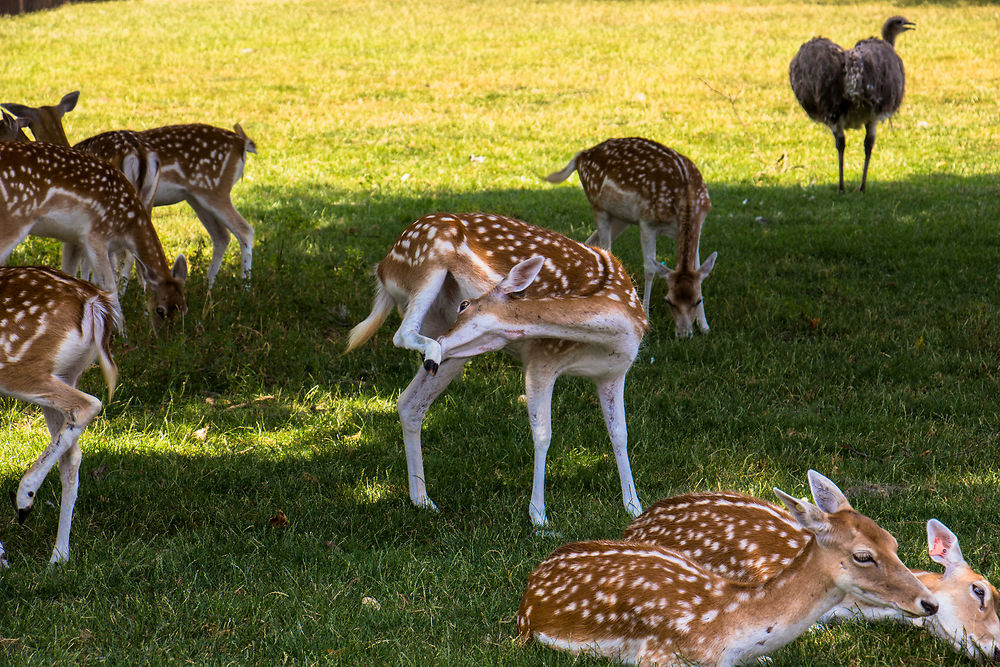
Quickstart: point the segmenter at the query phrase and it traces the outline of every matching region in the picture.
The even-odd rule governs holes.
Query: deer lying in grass
[[[707,333],[709,329],[704,310],[701,285],[714,266],[717,253],[713,253],[702,265],[699,252],[701,227],[712,206],[701,173],[687,157],[654,141],[641,138],[622,138],[609,140],[576,154],[565,168],[546,177],[549,182],[564,182],[574,171],[578,172],[585,194],[593,209],[597,230],[586,240],[610,251],[613,242],[629,224],[638,224],[644,264],[643,308],[648,316],[653,278],[658,275],[666,280],[668,287],[667,301],[671,308],[678,337],[690,337],[695,322],[701,331]],[[670,269],[656,262],[656,243],[658,235],[666,235],[677,239],[676,269]]]
[[[183,291],[187,273],[187,264],[183,255],[178,256],[171,269],[168,264],[160,241],[134,188],[121,173],[102,160],[76,150],[46,143],[0,143],[0,189],[5,195],[0,201],[0,263],[6,263],[13,249],[30,234],[54,238],[81,248],[87,264],[94,269],[95,282],[117,298],[116,284],[110,258],[110,254],[126,250],[138,258],[140,274],[149,288],[148,295],[150,315],[154,329],[178,312],[183,313],[187,310]],[[64,270],[71,272],[77,267],[69,265],[73,258],[63,257]]]
[[[598,541],[573,544],[557,549],[532,572],[517,615],[519,635],[565,651],[610,657],[632,664],[728,666],[746,664],[791,642],[849,593],[876,605],[892,606],[911,616],[928,616],[939,608],[932,594],[898,559],[894,538],[868,518],[854,511],[834,483],[810,470],[815,505],[774,490],[799,525],[815,537],[779,571],[765,582],[741,582],[723,577],[676,551],[652,543]]]
[[[641,511],[628,461],[623,382],[649,324],[627,273],[609,252],[579,243],[557,233],[502,216],[482,214],[437,214],[423,217],[407,227],[377,268],[377,292],[370,316],[351,330],[347,351],[355,349],[372,336],[395,306],[403,316],[392,342],[397,346],[422,352],[425,364],[397,401],[408,465],[410,498],[416,506],[436,509],[425,488],[420,436],[423,417],[433,401],[461,371],[472,356],[501,348],[522,361],[535,454],[530,516],[535,526],[545,526],[544,473],[546,456],[551,438],[551,399],[554,382],[563,373],[593,378],[618,466],[624,505],[634,517]]]
[[[750,582],[764,581],[778,573],[812,541],[811,534],[802,530],[785,510],[764,500],[732,492],[705,492],[682,495],[655,502],[625,530],[624,540],[655,544],[678,551],[708,569],[729,578]],[[997,611],[998,595],[993,585],[969,566],[963,558],[957,537],[941,522],[931,518],[927,524],[929,557],[946,568],[943,574],[913,570],[914,574],[935,596],[940,606],[936,615],[914,619],[895,609],[878,606],[850,595],[821,617],[820,622],[857,618],[873,620],[889,619],[922,627],[973,659],[1000,659],[1000,622]]]
[[[80,375],[88,368],[96,355],[107,386],[110,401],[117,379],[117,368],[110,354],[109,341],[112,330],[121,328],[121,317],[114,295],[53,269],[38,267],[0,267],[0,393],[40,405],[52,440],[21,480],[16,493],[11,494],[19,522],[23,523],[36,501],[36,493],[54,464],[58,461],[62,487],[58,533],[50,562],[57,563],[68,560],[71,522],[78,489],[81,458],[79,437],[102,408],[100,400],[75,388]]]

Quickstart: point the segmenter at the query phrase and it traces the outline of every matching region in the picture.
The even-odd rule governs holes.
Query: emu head
[[[886,21],[882,29],[882,39],[894,47],[895,38],[900,34],[906,31],[915,29],[915,24],[902,16],[893,16]]]

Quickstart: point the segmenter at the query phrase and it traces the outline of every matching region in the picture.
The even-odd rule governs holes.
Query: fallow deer
[[[812,539],[783,508],[764,500],[735,492],[701,492],[672,497],[654,503],[626,529],[623,539],[654,544],[678,551],[711,571],[729,578],[750,582],[764,581],[780,572]],[[930,519],[927,524],[929,557],[945,567],[944,574],[912,570],[936,597],[940,607],[936,615],[918,619],[911,618],[895,609],[876,606],[850,595],[821,617],[821,622],[855,618],[874,620],[889,619],[922,627],[973,659],[1000,659],[1000,626],[997,591],[987,579],[973,570],[963,558],[957,537],[937,519]]]
[[[28,141],[27,137],[22,133],[22,128],[27,127],[27,120],[20,118],[9,112],[4,108],[0,106],[0,142],[21,141]]]
[[[912,616],[928,616],[939,608],[931,592],[899,561],[894,538],[868,518],[854,511],[834,484],[810,470],[816,505],[773,489],[800,525],[815,537],[781,570],[765,582],[742,582],[724,577],[673,550],[652,543],[600,541],[572,544],[557,549],[532,572],[517,615],[518,635],[561,650],[607,656],[632,664],[728,666],[746,664],[791,642],[849,593],[874,604],[895,607]]]
[[[183,255],[178,256],[171,269],[168,264],[160,241],[134,188],[121,173],[102,160],[73,149],[46,143],[0,143],[0,194],[0,264],[6,263],[13,249],[30,234],[54,238],[80,247],[89,266],[93,268],[96,284],[118,297],[109,255],[124,249],[138,258],[140,274],[149,288],[148,295],[150,315],[154,329],[177,312],[185,313],[184,285],[187,275],[187,264]],[[68,272],[76,267],[67,265],[68,258],[64,256],[64,267]]]
[[[436,509],[425,488],[420,437],[423,417],[433,401],[461,371],[472,356],[501,348],[522,361],[535,455],[530,517],[535,526],[545,526],[544,473],[546,456],[551,437],[551,397],[555,380],[563,373],[593,378],[617,462],[625,508],[635,517],[641,510],[628,461],[623,382],[649,324],[627,273],[609,252],[573,241],[560,234],[500,215],[476,214],[431,214],[412,223],[402,234],[376,269],[377,291],[370,316],[351,330],[347,351],[357,348],[375,333],[395,306],[403,319],[393,338],[394,345],[423,353],[424,364],[398,401],[408,468],[410,498],[415,506]]]
[[[57,536],[50,562],[57,563],[68,560],[71,522],[78,489],[81,452],[78,441],[81,434],[102,409],[100,400],[75,388],[79,377],[97,356],[106,384],[110,401],[117,379],[117,368],[110,354],[109,341],[112,330],[121,328],[121,317],[114,295],[85,282],[52,269],[40,267],[0,267],[0,393],[40,405],[52,439],[50,443],[22,478],[16,493],[11,493],[19,522],[23,522],[36,501],[36,493],[54,464],[58,461],[62,488]]]
[[[247,153],[257,153],[255,144],[237,123],[232,131],[204,124],[183,124],[149,129],[139,133],[146,144],[159,158],[159,180],[153,202],[155,206],[170,205],[185,201],[190,205],[209,234],[213,244],[213,255],[207,275],[208,289],[213,286],[230,240],[230,233],[236,236],[240,248],[242,278],[249,288],[254,230],[235,208],[231,199],[231,190],[242,177]]]
[[[702,296],[702,283],[713,269],[718,254],[713,252],[703,264],[700,260],[700,237],[703,221],[711,209],[711,202],[701,173],[687,157],[654,141],[635,137],[608,140],[576,154],[565,168],[546,177],[550,183],[564,182],[574,171],[578,172],[585,194],[593,209],[597,230],[586,240],[610,251],[613,242],[629,224],[638,224],[644,264],[643,307],[648,317],[653,279],[656,274],[666,280],[668,287],[667,301],[671,308],[678,337],[690,337],[695,322],[703,333],[709,331]],[[676,269],[671,269],[656,262],[656,243],[658,235],[666,235],[677,240]]]
[[[32,107],[15,103],[5,103],[1,105],[16,116],[27,121],[27,126],[31,131],[36,141],[52,143],[64,146],[70,146],[62,124],[62,117],[67,113],[75,108],[79,97],[79,91],[74,91],[65,95],[57,105],[50,106]],[[27,142],[28,136],[21,132],[20,139]]]

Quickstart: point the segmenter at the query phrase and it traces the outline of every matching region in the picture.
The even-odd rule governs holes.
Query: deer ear
[[[181,253],[176,259],[172,267],[171,276],[181,282],[185,282],[188,276],[188,268],[185,256]]]
[[[77,103],[80,94],[78,90],[73,92],[66,94],[61,100],[58,106],[62,114],[64,114],[74,109]]]
[[[710,274],[714,267],[718,254],[717,252],[713,252],[698,269],[702,279],[704,279]]]
[[[502,293],[507,294],[521,291],[527,288],[536,278],[544,263],[545,258],[540,256],[534,256],[519,263],[512,268],[497,287]]]
[[[141,164],[139,158],[133,154],[127,154],[122,161],[122,171],[129,182],[133,184],[138,193],[142,185],[141,178]]]
[[[773,491],[786,507],[792,516],[803,528],[817,536],[821,535],[829,530],[830,525],[825,512],[820,508],[805,500],[796,498],[775,487]]]
[[[653,271],[663,279],[667,279],[671,269],[668,267],[658,262],[653,258],[646,256],[645,259],[645,264],[648,270]]]
[[[818,507],[827,513],[834,513],[841,510],[852,508],[848,500],[836,485],[829,479],[814,470],[808,470],[808,478],[814,501]]]
[[[962,554],[957,537],[942,523],[936,519],[932,519],[927,522],[928,553],[932,560],[948,568],[966,563]]]

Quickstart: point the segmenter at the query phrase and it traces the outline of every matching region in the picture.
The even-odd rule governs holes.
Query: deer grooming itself
[[[721,576],[747,582],[762,582],[777,574],[812,541],[811,535],[802,529],[785,510],[764,500],[732,492],[704,492],[677,496],[654,503],[625,530],[624,540],[656,544],[677,551]],[[940,606],[936,614],[918,619],[907,616],[898,610],[875,605],[850,595],[821,617],[820,622],[860,618],[875,620],[889,619],[922,627],[973,659],[1000,659],[1000,623],[997,612],[998,596],[993,585],[969,566],[963,558],[957,537],[937,519],[927,521],[928,548],[931,559],[945,566],[944,574],[912,570],[919,580],[934,594]]]
[[[844,191],[843,167],[846,129],[865,127],[866,133],[864,142],[865,156],[860,192],[865,191],[871,153],[875,144],[877,125],[897,112],[904,96],[905,76],[903,64],[894,47],[896,37],[903,32],[914,29],[915,24],[899,15],[887,19],[882,29],[882,39],[871,38],[860,41],[850,50],[846,50],[828,39],[817,37],[802,45],[790,64],[789,71],[790,84],[799,103],[813,121],[826,125],[834,135],[836,148],[838,152],[839,190]]]
[[[57,105],[36,107],[29,107],[23,104],[5,103],[1,105],[16,116],[25,120],[36,141],[52,143],[69,147],[69,143],[62,124],[62,117],[68,112],[74,110],[79,97],[79,91],[74,91],[65,95]],[[28,137],[21,131],[19,140],[28,141]]]
[[[125,250],[138,258],[140,274],[147,285],[150,314],[154,330],[177,312],[184,313],[187,309],[183,292],[188,268],[184,256],[178,256],[172,268],[168,265],[161,243],[135,190],[123,174],[104,161],[83,152],[47,143],[0,143],[0,251],[0,263],[6,263],[13,249],[30,234],[54,238],[82,249],[82,256],[94,272],[97,285],[117,295],[110,255]],[[76,267],[74,258],[63,255],[63,269],[71,273]]]
[[[675,551],[652,543],[599,541],[573,544],[559,548],[532,572],[517,615],[519,635],[562,650],[606,656],[631,664],[728,666],[746,664],[791,642],[849,593],[874,604],[893,606],[912,616],[928,616],[939,608],[931,592],[899,561],[894,538],[868,518],[854,511],[833,483],[810,470],[816,505],[774,489],[797,523],[815,537],[778,572],[764,582],[742,582],[724,577]]]
[[[377,292],[370,316],[351,330],[347,351],[355,349],[376,332],[395,305],[403,319],[393,339],[394,345],[423,353],[423,366],[398,400],[408,471],[410,497],[415,506],[436,509],[425,488],[420,437],[423,417],[433,401],[461,371],[470,358],[487,351],[504,349],[523,363],[528,409],[535,454],[530,516],[535,526],[547,526],[544,495],[544,468],[551,435],[551,398],[555,379],[564,374],[593,378],[617,463],[625,508],[635,517],[641,510],[628,461],[623,382],[649,324],[627,273],[609,252],[573,241],[557,233],[500,215],[476,214],[430,214],[409,225],[377,268]]]
[[[185,124],[160,127],[139,132],[144,142],[159,157],[159,178],[153,202],[155,206],[170,205],[185,201],[190,205],[209,234],[213,244],[213,254],[207,277],[208,289],[212,288],[230,240],[231,233],[236,236],[240,248],[242,277],[249,289],[254,229],[237,211],[231,200],[231,190],[243,175],[247,153],[256,153],[256,146],[237,123],[234,127],[235,132],[204,124]]]
[[[78,490],[81,453],[78,441],[81,434],[102,409],[99,399],[75,389],[79,377],[97,357],[111,400],[118,373],[109,348],[111,331],[121,327],[121,316],[114,295],[53,269],[38,267],[0,267],[0,393],[40,405],[52,438],[51,442],[21,479],[16,494],[11,493],[19,522],[23,522],[32,508],[39,488],[54,464],[58,461],[62,490],[57,538],[50,562],[56,563],[68,560],[71,522]]]
[[[695,321],[700,330],[706,333],[710,330],[705,316],[701,285],[714,266],[718,254],[713,252],[703,265],[700,260],[699,248],[702,223],[711,209],[711,202],[701,173],[687,157],[654,141],[642,138],[621,138],[609,140],[576,154],[565,168],[546,177],[549,182],[561,183],[577,170],[586,196],[593,209],[597,229],[586,241],[610,251],[613,242],[629,224],[638,224],[644,264],[643,307],[648,317],[653,278],[658,275],[666,280],[668,287],[667,301],[671,308],[678,337],[690,337]],[[676,269],[670,269],[656,262],[656,241],[660,234],[677,239]]]

